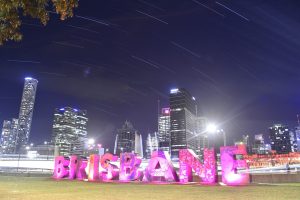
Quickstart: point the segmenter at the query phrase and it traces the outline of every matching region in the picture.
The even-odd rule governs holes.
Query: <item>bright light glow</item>
[[[206,129],[208,131],[206,132],[213,133],[217,131],[217,126],[215,124],[211,123],[209,124],[208,125]]]
[[[28,151],[27,156],[28,158],[33,159],[37,157],[38,156],[37,151]]]
[[[93,145],[95,142],[96,141],[92,138],[91,137],[88,141],[89,146],[90,145]]]
[[[171,89],[170,92],[172,94],[174,94],[178,92],[180,90],[177,88],[173,88],[175,89]]]
[[[64,111],[66,109],[62,108],[61,107],[60,111]]]
[[[193,100],[196,100],[195,97],[192,97]]]
[[[25,80],[31,80],[34,79],[30,77],[26,77]]]

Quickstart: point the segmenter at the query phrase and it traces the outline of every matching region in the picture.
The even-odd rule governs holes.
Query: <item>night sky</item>
[[[107,147],[112,148],[117,128],[120,128],[125,120],[130,120],[143,135],[157,130],[157,99],[161,99],[161,106],[167,106],[169,90],[175,87],[184,87],[195,96],[202,115],[207,117],[226,131],[230,143],[240,138],[242,134],[250,134],[267,133],[268,127],[275,123],[281,122],[293,128],[297,122],[296,116],[300,111],[300,0],[233,0],[229,1],[193,0],[81,0],[73,18],[61,22],[56,14],[51,13],[51,20],[45,28],[36,20],[24,18],[22,29],[25,38],[19,43],[9,42],[0,48],[0,121],[18,116],[24,80],[25,76],[31,76],[39,80],[30,141],[39,143],[50,139],[51,135],[54,109],[66,106],[87,110],[89,119],[89,134]]]

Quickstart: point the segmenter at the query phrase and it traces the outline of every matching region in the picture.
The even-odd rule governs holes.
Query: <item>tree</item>
[[[22,23],[20,16],[31,17],[39,20],[45,26],[49,20],[49,12],[54,11],[60,15],[61,20],[64,20],[69,17],[73,17],[73,9],[78,6],[78,0],[0,0],[0,46],[5,42],[10,40],[19,41],[22,39],[22,34],[20,31],[20,27]]]

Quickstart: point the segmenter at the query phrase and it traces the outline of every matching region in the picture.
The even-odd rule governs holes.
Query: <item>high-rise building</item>
[[[155,132],[152,134],[149,133],[147,137],[146,144],[146,158],[149,159],[151,158],[151,155],[153,151],[157,151],[158,149],[158,137],[156,132]]]
[[[143,150],[142,141],[142,137],[129,121],[125,121],[125,122],[121,129],[117,130],[118,133],[117,133],[115,141],[114,154],[120,155],[120,153],[125,152],[132,152],[136,153],[140,156],[143,157]]]
[[[171,128],[171,141],[170,145],[171,149],[171,158],[174,160],[178,159],[178,154],[180,149],[190,149],[196,152],[196,130],[195,123],[196,107],[195,98],[191,96],[189,92],[183,88],[179,89],[175,88],[170,91],[170,104],[171,114],[170,118]]]
[[[162,108],[162,111],[159,117],[158,122],[158,135],[159,149],[163,151],[168,152],[170,155],[170,108]]]
[[[269,146],[269,144],[265,144],[265,140],[263,134],[257,134],[254,136],[254,140],[251,151],[252,154],[266,154],[270,151]]]
[[[196,152],[195,152],[200,158],[203,154],[203,152],[204,148],[208,148],[209,143],[208,142],[208,135],[206,130],[207,124],[207,119],[204,117],[196,117],[195,121],[196,125]]]
[[[295,141],[296,139],[297,148],[297,152],[300,152],[300,126],[297,126],[295,130],[295,134],[296,138]]]
[[[279,154],[287,153],[292,152],[293,148],[292,149],[293,143],[293,138],[291,138],[291,134],[289,128],[286,126],[280,124],[276,124],[269,128],[270,139],[271,145],[271,149],[276,151]]]
[[[84,152],[87,147],[87,125],[88,119],[86,110],[80,110],[69,107],[59,109],[55,109],[54,118],[53,128],[52,143],[54,143],[56,151],[55,154],[64,156],[75,155],[83,156]]]
[[[14,117],[11,121],[7,120],[4,120],[3,125],[1,137],[0,143],[1,149],[1,153],[6,154],[12,154],[15,152],[16,146],[16,139],[18,131],[18,119],[14,119]]]
[[[35,79],[28,77],[26,79],[25,77],[25,82],[23,92],[19,114],[17,142],[16,149],[17,153],[18,152],[22,149],[21,148],[28,144],[29,139],[30,135],[31,126],[35,100],[38,81]]]

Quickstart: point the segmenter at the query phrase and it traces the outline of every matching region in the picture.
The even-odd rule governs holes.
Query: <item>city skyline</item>
[[[279,1],[263,2],[256,0],[249,2],[233,1],[223,4],[249,19],[246,20],[214,3],[203,3],[217,11],[221,16],[192,1],[173,1],[171,5],[159,0],[155,4],[160,10],[138,1],[127,4],[119,0],[103,3],[95,2],[95,7],[80,1],[80,7],[74,11],[76,16],[63,22],[58,21],[56,14],[50,14],[51,20],[45,29],[35,20],[25,19],[22,29],[25,38],[19,43],[9,42],[0,47],[1,70],[0,79],[2,94],[0,98],[0,121],[18,116],[23,77],[30,76],[36,78],[39,82],[31,135],[33,141],[42,143],[41,135],[50,141],[52,127],[51,122],[54,108],[67,106],[89,110],[89,127],[91,135],[109,146],[113,146],[114,139],[110,137],[126,119],[131,120],[146,139],[146,133],[155,131],[157,126],[157,99],[160,99],[162,107],[167,107],[168,95],[169,90],[176,87],[185,87],[197,98],[199,109],[203,115],[223,128],[231,138],[239,139],[243,134],[252,134],[267,133],[270,126],[277,123],[287,124],[291,128],[296,127],[296,116],[299,112],[299,92],[297,88],[299,71],[298,63],[296,59],[300,55],[297,50],[299,38],[297,24],[299,20],[298,12],[299,2],[295,1],[291,5]],[[283,24],[297,28],[291,29]],[[160,19],[168,24],[163,23],[155,19]],[[152,18],[142,13],[156,17]],[[96,23],[101,21],[106,24]]]
[[[197,138],[195,138],[195,144],[199,141],[199,146],[200,144],[199,148],[208,147],[212,147],[214,146],[211,144],[207,143],[209,138],[211,139],[215,138],[213,136],[209,136],[209,130],[208,126],[212,124],[207,124],[207,120],[205,116],[197,116],[196,117],[198,111],[197,109],[197,105],[195,105],[195,113],[196,115],[194,115],[196,122],[195,120],[195,125],[194,130],[197,135]],[[160,123],[161,117],[167,116],[170,115],[171,110],[170,107],[169,109],[170,105],[169,103],[167,108],[160,108],[160,101],[158,100],[159,104],[158,105],[158,115],[157,128],[158,129],[153,132],[158,131],[158,134],[162,125]],[[87,120],[88,119],[83,116],[86,115],[86,111],[85,110],[81,111],[81,110],[75,108],[65,107],[65,108],[55,109],[54,116],[54,120],[53,129],[55,125],[55,116],[60,112],[64,112],[66,108],[66,110],[70,109],[77,113],[77,112],[85,114],[82,116]],[[170,90],[170,101],[172,101],[173,96],[171,95],[176,94],[182,90],[186,92],[190,98],[191,98],[192,102],[196,101],[196,98],[190,95],[189,92],[182,88],[181,89],[175,88],[174,88]],[[299,124],[299,118],[298,121],[298,126],[295,126],[291,128],[289,126],[289,131],[291,131],[292,132],[288,134],[293,134],[292,138],[293,137],[295,137],[296,146],[295,147],[297,152],[297,141],[299,144],[299,137],[297,132]],[[9,128],[6,130],[7,125],[15,120],[17,120],[17,124],[18,123],[18,119],[16,119],[12,118],[12,121],[6,120],[3,121],[3,127],[2,131],[6,132],[9,131],[14,131],[13,130],[13,128],[9,130]],[[80,145],[86,145],[87,143],[88,136],[87,131],[88,131],[87,127],[87,123],[85,121],[84,126],[84,137],[86,141],[87,142],[82,142],[77,144]],[[231,143],[230,141],[229,143],[234,144],[236,144],[236,141],[243,141],[244,136],[246,135],[240,135],[240,138],[234,138]],[[268,133],[259,134],[262,135],[267,136],[267,141],[272,143],[272,136]],[[25,80],[25,87],[26,85],[26,80],[27,82],[32,80],[37,83],[39,81],[36,79],[26,77]],[[51,137],[49,141],[53,143],[54,137],[55,139],[54,132],[54,128],[52,131]],[[142,144],[142,146],[144,145],[148,146],[148,139],[144,140],[141,140]],[[165,147],[158,144],[158,148],[159,148],[168,152]],[[9,135],[7,134],[3,136],[8,137],[12,138],[17,136],[13,134]],[[253,132],[252,138],[253,136],[253,141],[254,141],[257,134]],[[43,143],[38,143],[37,141],[37,144],[43,144],[46,142],[45,138],[39,138],[44,141]],[[117,147],[110,146],[107,144],[103,144],[108,146],[107,147],[109,148],[114,149]],[[204,140],[200,138],[204,136],[204,137],[208,136],[208,137],[205,142]],[[194,151],[196,152],[201,151],[201,150],[195,147]],[[275,124],[271,124],[269,128],[268,127],[269,131],[271,126],[278,126]],[[147,139],[149,136],[149,129],[148,132],[143,134],[147,134]],[[2,139],[2,137],[0,137],[0,141],[4,142],[6,141]],[[169,132],[171,129],[171,124],[169,124]],[[115,133],[119,132],[117,128],[114,132]],[[162,137],[162,135],[158,135],[157,138]],[[142,149],[147,151],[148,147]],[[32,145],[34,141],[30,140],[31,144]],[[165,140],[161,138],[159,141],[163,141]],[[96,142],[100,143],[102,142],[98,140]],[[94,140],[93,136],[89,137]],[[114,146],[116,145],[116,141],[115,139]],[[217,148],[218,148],[219,145],[213,147]],[[206,126],[207,130],[202,126]],[[82,150],[86,150],[86,148],[82,148]],[[130,122],[125,121],[125,124]],[[197,120],[201,120],[198,123]],[[218,141],[220,143],[224,141]],[[36,88],[35,90],[34,94],[36,92]],[[191,105],[189,107],[193,108],[191,106]],[[220,127],[216,127],[214,128],[218,128]],[[198,140],[199,135],[200,137]],[[69,153],[65,154],[68,155]],[[18,126],[15,127],[18,128]],[[248,134],[247,137],[249,137]],[[75,142],[74,145],[76,145]],[[297,117],[298,119],[298,114]],[[67,133],[62,133],[65,134]],[[298,137],[298,142],[297,140]],[[243,140],[238,140],[241,139]],[[247,144],[248,146],[248,141]]]

